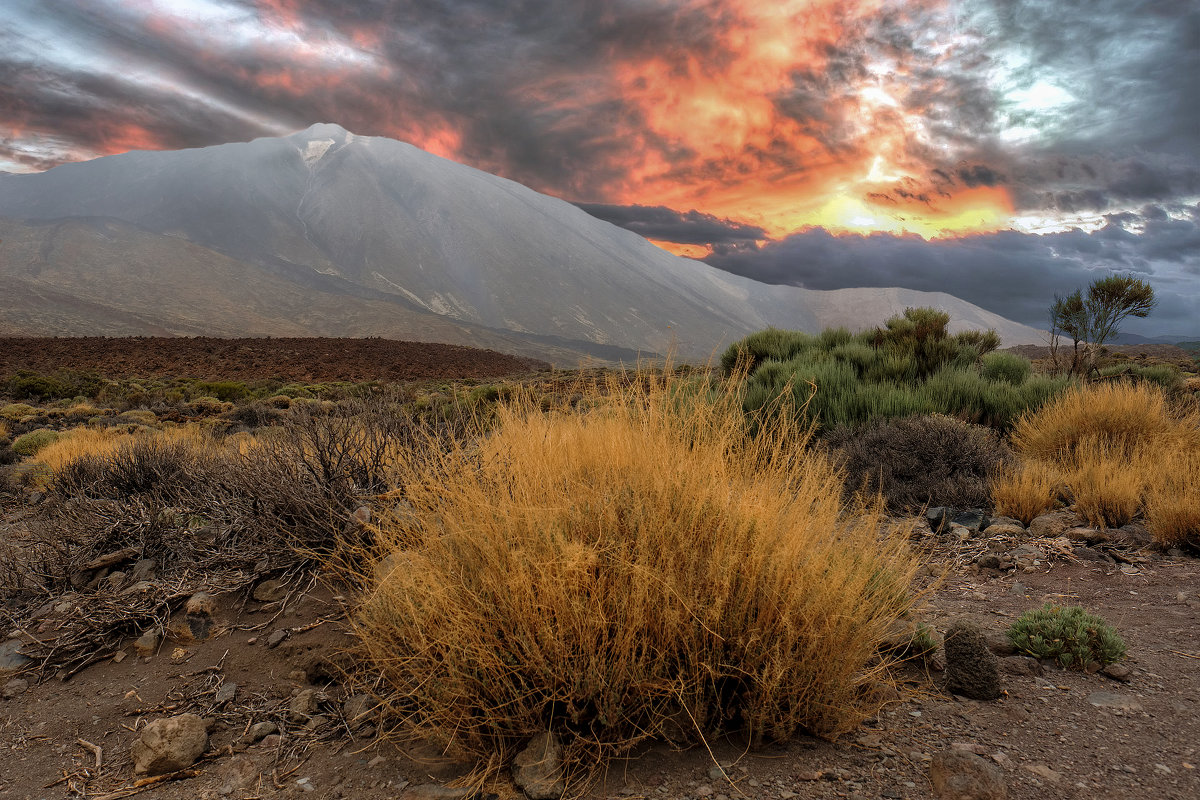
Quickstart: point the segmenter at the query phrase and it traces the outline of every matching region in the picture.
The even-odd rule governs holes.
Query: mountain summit
[[[391,139],[358,136],[335,124],[318,124],[290,136],[179,151],[126,153],[28,175],[0,175],[0,291],[0,331],[12,334],[210,333],[220,335],[372,335],[477,344],[527,352],[548,348],[605,354],[675,350],[683,357],[706,357],[729,341],[769,325],[812,330],[831,325],[870,326],[913,305],[934,305],[949,312],[957,327],[996,327],[1008,345],[1038,341],[1037,332],[947,295],[895,289],[853,289],[825,292],[762,284],[663,251],[637,235],[590,216],[571,204]]]

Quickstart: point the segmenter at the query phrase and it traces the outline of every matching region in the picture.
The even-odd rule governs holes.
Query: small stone
[[[1021,569],[1025,569],[1042,565],[1046,562],[1047,556],[1045,551],[1031,545],[1023,545],[1009,552],[1009,555],[1016,566]]]
[[[512,771],[514,783],[532,800],[557,800],[564,794],[566,787],[563,773],[562,756],[562,748],[557,736],[552,732],[548,731],[534,737],[522,752],[517,755],[513,762]]]
[[[1001,671],[1006,674],[1020,676],[1027,675],[1038,676],[1044,674],[1044,667],[1038,659],[1022,655],[1014,655],[1000,659],[999,664]]]
[[[1029,526],[1029,534],[1034,538],[1052,539],[1062,536],[1067,530],[1085,526],[1084,520],[1073,512],[1067,511],[1058,511],[1041,515],[1033,519]]]
[[[250,727],[245,737],[245,739],[252,743],[258,742],[269,736],[278,733],[278,727],[274,722],[266,721],[256,723]]]
[[[12,639],[0,645],[0,677],[8,677],[18,673],[32,664],[33,659],[19,652],[24,643],[19,639]]]
[[[276,579],[268,579],[258,584],[255,588],[252,595],[253,599],[257,601],[267,603],[281,601],[288,595],[288,584],[282,580]]]
[[[988,647],[992,652],[999,656],[1009,656],[1015,654],[1018,650],[1006,634],[999,632],[991,632],[985,635]]]
[[[975,700],[993,700],[1001,696],[997,658],[988,648],[987,642],[977,625],[964,621],[953,623],[945,635],[946,673],[946,687],[952,692]]]
[[[316,689],[306,689],[299,692],[289,703],[289,721],[299,724],[308,722],[310,718],[317,713],[319,706],[319,697]]]
[[[211,616],[216,613],[216,600],[212,595],[206,592],[197,592],[190,597],[185,605],[185,613],[188,615],[200,615]]]
[[[400,796],[404,800],[467,800],[473,796],[476,790],[468,787],[453,788],[436,784],[425,784],[406,789]]]
[[[223,682],[215,694],[214,699],[214,703],[219,706],[229,702],[235,699],[238,687],[237,682]]]
[[[1099,708],[1105,708],[1127,712],[1139,712],[1143,710],[1141,703],[1136,698],[1111,692],[1097,691],[1088,696],[1088,703]]]
[[[998,526],[1006,526],[1018,528],[1023,533],[1025,529],[1024,524],[1019,520],[1015,518],[1004,516],[995,516],[990,518],[990,523],[985,530]]]
[[[1043,779],[1054,784],[1060,783],[1064,778],[1063,774],[1041,764],[1025,765],[1025,769]]]
[[[125,660],[128,656],[128,652],[122,650],[115,653],[112,659],[112,663],[120,663]]]
[[[694,792],[697,797],[710,797],[715,793],[714,790],[710,785],[702,784],[695,789]]]
[[[288,637],[289,633],[286,629],[277,629],[268,636],[267,641],[267,647],[272,649],[276,647],[284,641]]]
[[[135,582],[148,582],[153,580],[156,576],[156,562],[152,559],[141,559],[135,563],[130,573],[130,579]]]
[[[109,591],[117,591],[125,583],[127,576],[125,572],[119,571],[115,571],[108,574],[101,583]]]
[[[970,752],[950,749],[934,754],[930,764],[929,773],[934,795],[942,800],[1003,800],[1008,796],[1002,773],[997,766]]]
[[[368,694],[356,694],[347,699],[343,705],[343,714],[348,724],[352,727],[357,727],[369,722],[376,705],[374,699]]]
[[[257,785],[260,775],[258,769],[252,761],[244,756],[237,756],[222,766],[218,774],[220,781],[217,791],[221,796],[228,796],[242,790],[251,789]]]
[[[204,752],[208,745],[208,734],[203,720],[192,714],[184,714],[154,721],[147,725],[133,744],[131,750],[135,774],[151,776],[169,773],[190,767]]]
[[[1001,559],[997,554],[991,553],[985,553],[977,558],[976,563],[980,568],[1001,569]]]
[[[6,701],[22,694],[29,689],[29,685],[26,680],[19,678],[13,678],[6,682],[2,690],[0,690],[0,694]]]
[[[1126,665],[1118,662],[1106,665],[1100,669],[1100,673],[1112,679],[1125,683],[1129,682],[1132,677],[1132,669]]]
[[[1020,596],[1024,596],[1026,591],[1025,585],[1019,581],[1015,581],[1010,589],[1010,594]]]
[[[296,780],[297,787],[306,792],[312,792],[316,791],[316,787],[312,783],[310,778],[306,777],[303,777]]]

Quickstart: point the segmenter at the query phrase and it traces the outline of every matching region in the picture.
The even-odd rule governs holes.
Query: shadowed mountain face
[[[951,313],[955,327],[996,327],[1008,345],[1038,341],[1037,332],[946,295],[895,289],[855,289],[824,292],[761,284],[665,252],[632,233],[596,219],[568,203],[390,139],[356,136],[335,125],[316,125],[292,136],[176,152],[136,152],[58,167],[42,174],[0,176],[0,332],[31,334],[145,333],[385,336],[477,344],[520,352],[591,352],[612,357],[630,351],[664,352],[673,345],[681,356],[700,359],[737,337],[769,325],[812,330],[831,325],[870,327],[911,305],[936,305]]]

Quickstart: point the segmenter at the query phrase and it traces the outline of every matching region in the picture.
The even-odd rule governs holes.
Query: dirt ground
[[[836,743],[801,737],[752,751],[731,739],[681,752],[657,744],[613,765],[592,796],[707,800],[818,798],[932,798],[928,761],[942,749],[967,748],[1000,766],[1010,798],[1200,798],[1200,560],[1148,552],[1124,554],[1125,562],[1059,558],[1022,573],[981,570],[965,558],[932,560],[930,573],[950,569],[931,591],[923,617],[941,633],[952,620],[969,618],[998,634],[1020,613],[1048,601],[1082,605],[1113,623],[1128,644],[1129,682],[1045,666],[1043,674],[1004,674],[1001,700],[977,703],[941,691],[939,671],[907,666],[893,701],[863,728]],[[215,615],[215,635],[197,644],[166,641],[150,656],[138,656],[132,647],[65,680],[26,674],[29,687],[0,702],[0,798],[221,798],[301,797],[350,798],[438,797],[427,785],[444,786],[470,767],[430,746],[401,746],[377,740],[371,714],[358,721],[336,674],[337,653],[349,643],[338,596],[315,583],[288,587],[288,598],[274,603],[227,595]],[[138,731],[152,720],[191,710],[210,721],[210,750],[192,770],[169,782],[137,788],[131,771],[130,746]],[[305,690],[316,690],[317,709],[308,716],[291,714],[290,707]],[[274,722],[280,732],[252,744],[245,736],[255,722]],[[21,525],[26,510],[16,508],[0,521],[0,536]],[[505,799],[518,796],[509,784],[487,789]],[[39,635],[34,631],[4,631],[5,637]]]
[[[263,338],[226,339],[202,337],[188,338],[131,337],[127,338],[83,337],[77,338],[0,338],[0,378],[21,369],[47,373],[63,370],[98,374],[112,379],[164,377],[222,380],[272,379],[313,382],[340,381],[491,378],[549,368],[544,362],[456,345],[407,342],[382,339]]]

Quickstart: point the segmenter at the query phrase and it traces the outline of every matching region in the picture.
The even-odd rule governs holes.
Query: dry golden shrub
[[[1053,508],[1063,484],[1062,474],[1056,466],[1039,461],[1025,460],[999,472],[990,482],[990,490],[996,513],[1018,519],[1027,525],[1036,517]]]
[[[1143,495],[1149,480],[1148,470],[1152,469],[1152,459],[1147,458],[1146,450],[1132,442],[1118,445],[1105,440],[1089,439],[1081,442],[1076,446],[1066,478],[1067,485],[1075,500],[1076,512],[1095,527],[1120,527],[1133,521],[1142,509]]]
[[[51,474],[57,474],[70,465],[85,457],[110,457],[137,439],[149,437],[165,441],[186,443],[200,449],[218,448],[222,446],[210,435],[194,424],[169,428],[161,431],[143,429],[134,433],[122,428],[110,428],[100,429],[81,427],[66,431],[60,439],[39,451],[35,460],[48,466]],[[231,444],[246,452],[245,438],[250,434],[242,434],[236,440],[231,437]]]
[[[1177,450],[1167,458],[1156,461],[1157,468],[1149,479],[1145,502],[1148,525],[1156,540],[1168,546],[1188,545],[1200,548],[1200,449]]]
[[[1194,413],[1181,414],[1173,409],[1161,389],[1148,383],[1102,382],[1073,389],[1058,396],[1034,413],[1023,416],[1014,428],[1011,441],[1015,450],[1035,459],[1069,464],[1076,448],[1084,441],[1102,442],[1111,448],[1124,448],[1131,451],[1145,446],[1188,447],[1200,445],[1200,425]]]
[[[530,399],[519,398],[498,408],[491,432],[401,475],[402,511],[379,532],[386,542],[353,616],[364,654],[384,677],[383,699],[406,713],[415,734],[438,736],[499,766],[527,739],[549,727],[563,735],[575,779],[649,737],[692,740],[735,727],[755,739],[785,737],[798,729],[829,737],[844,733],[878,710],[880,700],[871,687],[887,670],[877,651],[887,630],[914,602],[908,588],[917,564],[902,534],[885,532],[874,513],[845,513],[841,477],[826,459],[806,448],[807,435],[782,415],[758,437],[748,438],[737,389],[711,394],[707,384],[645,374],[630,387],[612,383],[592,389],[579,411],[540,412]]]

